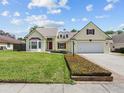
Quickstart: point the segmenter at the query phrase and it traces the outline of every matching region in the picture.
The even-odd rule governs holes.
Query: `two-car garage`
[[[104,43],[102,42],[77,42],[76,47],[76,52],[79,53],[104,53]]]
[[[91,22],[88,24],[82,29],[78,32],[71,38],[73,42],[72,44],[74,45],[74,48],[73,47],[70,49],[74,49],[75,54],[76,53],[109,53],[110,51],[110,47],[109,47],[110,45],[109,40],[111,40],[111,37],[110,37],[103,32],[105,31],[102,31],[99,27],[94,24],[94,23]]]

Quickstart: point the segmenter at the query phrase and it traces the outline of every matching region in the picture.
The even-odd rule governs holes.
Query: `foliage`
[[[77,30],[76,29],[72,29],[71,32],[77,32]]]
[[[117,33],[120,34],[124,32],[122,30],[118,30]]]
[[[116,32],[112,31],[107,31],[104,33],[109,34],[114,34]]]
[[[0,30],[0,35],[5,36],[12,37],[10,38],[15,38],[15,35],[13,35],[9,33],[2,30]]]
[[[120,34],[124,32],[123,30],[119,30],[117,31],[107,31],[104,33],[108,34],[112,34],[116,33]]]
[[[20,38],[22,37],[18,38],[18,40],[25,41],[25,38]]]
[[[124,53],[124,48],[119,48],[121,49],[116,49],[115,52]]]
[[[30,31],[33,31],[37,29],[39,27],[36,25],[32,27],[31,26]]]
[[[74,55],[74,56],[70,54],[66,54],[65,57],[66,60],[72,75],[75,76],[110,76],[111,74],[112,73],[108,71],[93,63],[88,60],[77,55]]]

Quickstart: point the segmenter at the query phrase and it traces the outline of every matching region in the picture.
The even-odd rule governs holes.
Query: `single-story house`
[[[108,53],[110,50],[109,41],[111,38],[107,35],[97,26],[92,22],[89,22],[86,26],[79,31],[77,32],[65,32],[67,31],[62,32],[58,32],[58,29],[54,28],[38,28],[35,30],[28,33],[30,34],[26,35],[26,50],[29,51],[40,51],[38,52],[53,51],[53,50],[57,51],[61,50],[70,52],[75,51],[75,53]]]
[[[17,40],[8,36],[0,35],[0,50],[14,50],[14,45],[20,45],[25,43],[19,40]]]
[[[122,34],[117,34],[113,36],[112,37],[112,41],[113,41],[111,45],[111,50],[114,51],[117,49],[124,48],[124,33],[120,33]]]

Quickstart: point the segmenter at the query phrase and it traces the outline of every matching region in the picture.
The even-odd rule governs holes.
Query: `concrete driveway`
[[[114,79],[114,80],[118,79],[119,80],[120,79],[124,81],[124,56],[123,55],[115,54],[78,54],[81,56],[87,59],[88,59],[93,62],[109,70],[113,73]]]

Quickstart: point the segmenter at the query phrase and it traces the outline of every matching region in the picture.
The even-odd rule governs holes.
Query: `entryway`
[[[52,38],[47,38],[47,50],[52,50],[53,49],[53,45]]]

